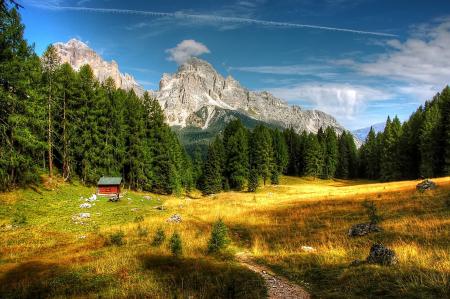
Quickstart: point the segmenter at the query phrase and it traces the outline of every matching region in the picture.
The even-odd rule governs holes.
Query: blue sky
[[[403,121],[421,104],[450,82],[450,1],[321,0],[234,0],[226,1],[212,0],[180,1],[56,0],[21,0],[24,7],[21,11],[26,28],[25,34],[39,55],[51,43],[77,38],[85,42],[107,60],[116,60],[122,72],[130,73],[147,89],[157,89],[162,73],[176,71],[177,65],[190,56],[198,56],[208,61],[223,75],[230,74],[251,90],[267,90],[292,104],[297,104],[307,109],[319,109],[331,114],[348,129],[355,129],[384,121],[388,115],[398,115]]]

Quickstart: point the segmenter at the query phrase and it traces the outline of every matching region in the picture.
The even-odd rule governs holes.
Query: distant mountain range
[[[250,128],[261,122],[273,127],[284,128],[292,127],[298,132],[304,131],[316,133],[320,127],[333,127],[339,135],[345,129],[332,116],[318,110],[303,110],[300,106],[291,105],[267,92],[255,92],[242,87],[239,82],[230,76],[224,78],[206,61],[196,58],[191,58],[179,67],[175,74],[163,74],[157,91],[147,91],[157,98],[164,111],[168,124],[177,130],[186,144],[199,143],[206,143],[214,136],[221,131],[229,120],[237,118],[241,119],[246,126]],[[98,80],[102,82],[108,77],[112,77],[115,81],[117,87],[128,90],[133,89],[138,95],[142,95],[144,90],[131,75],[121,73],[116,61],[106,62],[93,50],[84,43],[76,39],[72,39],[65,43],[54,43],[63,63],[67,62],[78,70],[83,64],[89,64]],[[360,141],[355,138],[359,146]]]
[[[365,140],[372,127],[376,133],[384,131],[385,126],[385,122],[380,122],[382,123],[377,123],[373,125],[368,127],[355,130],[352,131],[352,134],[362,141],[366,141]]]

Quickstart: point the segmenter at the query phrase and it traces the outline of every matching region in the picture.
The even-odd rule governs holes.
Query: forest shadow
[[[194,298],[266,298],[267,291],[263,279],[257,274],[247,269],[232,262],[226,262],[218,261],[212,258],[200,258],[202,259],[154,255],[149,254],[140,256],[144,269],[153,272],[162,285],[166,286],[166,295],[171,298],[187,298],[191,296]]]
[[[76,271],[60,265],[56,263],[47,263],[35,261],[22,263],[6,272],[0,276],[0,298],[47,298],[59,296],[65,297],[68,296],[83,296],[92,293],[97,293],[106,288],[114,283],[114,278],[111,276],[88,273],[87,271]]]

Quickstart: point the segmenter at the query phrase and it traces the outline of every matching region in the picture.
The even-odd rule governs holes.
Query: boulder
[[[421,192],[424,192],[428,190],[432,190],[436,189],[436,184],[432,181],[428,179],[426,179],[416,185],[416,189]]]
[[[182,222],[182,219],[180,215],[179,214],[175,214],[173,215],[167,219],[167,222],[172,223],[178,223]]]
[[[376,224],[372,223],[362,223],[354,225],[349,229],[348,234],[348,236],[352,237],[359,236],[363,236],[368,234],[372,232],[378,232],[381,230]]]
[[[397,257],[394,251],[393,250],[386,247],[382,244],[380,243],[377,243],[373,244],[370,250],[369,255],[366,260],[367,263],[385,265],[393,265],[397,263],[398,261]]]

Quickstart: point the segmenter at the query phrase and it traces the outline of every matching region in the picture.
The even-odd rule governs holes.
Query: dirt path
[[[273,299],[309,299],[310,295],[302,288],[294,283],[291,282],[283,277],[278,276],[271,271],[267,268],[263,266],[257,264],[252,261],[248,254],[244,253],[237,253],[236,257],[240,264],[257,273],[263,277],[267,286],[268,290],[268,298]]]

